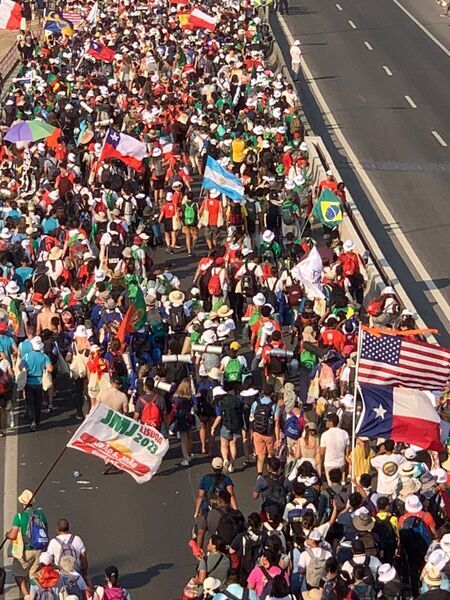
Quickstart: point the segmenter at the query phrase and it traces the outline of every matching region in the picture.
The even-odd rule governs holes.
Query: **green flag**
[[[312,214],[319,219],[322,223],[328,227],[333,228],[340,224],[343,218],[342,205],[340,200],[332,191],[327,188],[325,188],[320,195],[313,207]]]

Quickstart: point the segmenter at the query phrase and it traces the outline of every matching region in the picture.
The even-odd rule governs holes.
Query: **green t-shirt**
[[[24,542],[24,549],[29,550],[33,548],[27,543],[27,532],[29,523],[29,519],[31,512],[36,513],[39,517],[46,527],[48,526],[47,519],[45,515],[41,509],[35,509],[31,507],[20,513],[16,514],[13,520],[13,526],[20,527]]]

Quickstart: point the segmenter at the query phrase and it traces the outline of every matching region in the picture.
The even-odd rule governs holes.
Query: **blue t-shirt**
[[[32,347],[31,341],[28,339],[23,340],[19,345],[20,356],[23,357],[28,353],[32,352],[33,348]]]
[[[45,234],[48,234],[55,230],[59,225],[59,221],[55,218],[54,217],[50,217],[45,219],[44,219],[42,223],[43,229]]]
[[[209,490],[213,487],[216,479],[216,476],[212,473],[203,476],[198,487],[205,492],[205,498],[202,503],[201,508],[202,513],[207,509],[208,505],[208,498],[207,500]],[[220,488],[225,489],[229,486],[234,486],[232,479],[227,475],[221,474],[220,479]]]
[[[23,290],[25,281],[29,279],[32,275],[33,273],[33,268],[26,266],[24,267],[18,267],[15,271],[15,277],[20,288],[22,292]]]
[[[26,354],[22,359],[21,366],[27,369],[27,383],[31,385],[37,385],[42,384],[42,379],[44,371],[51,363],[49,358],[45,353],[31,350],[32,351]]]
[[[7,357],[9,359],[11,359],[13,352],[13,351],[16,347],[16,343],[13,338],[7,335],[0,335],[0,351],[4,353]]]

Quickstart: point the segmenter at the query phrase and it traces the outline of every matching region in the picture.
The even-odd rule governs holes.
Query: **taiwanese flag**
[[[20,4],[11,0],[0,0],[0,29],[19,30],[21,22],[22,16],[22,8]]]
[[[440,417],[433,405],[431,393],[409,388],[397,388],[380,386],[360,385],[364,408],[357,432],[357,436],[366,436],[371,439],[382,438],[411,444],[427,450],[442,451],[442,444],[440,438]]]
[[[88,49],[87,54],[99,60],[110,63],[114,61],[116,53],[111,49],[107,47],[103,44],[99,42],[95,41],[91,41]]]
[[[113,158],[120,160],[137,171],[141,172],[143,168],[142,160],[147,156],[147,151],[146,144],[131,136],[121,133],[110,127],[108,130],[106,137],[99,159],[99,164],[106,159]]]

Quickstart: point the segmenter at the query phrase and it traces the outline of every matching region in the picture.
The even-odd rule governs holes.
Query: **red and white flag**
[[[215,17],[213,17],[197,8],[192,10],[189,19],[189,24],[191,28],[201,28],[205,29],[214,30],[217,24]]]
[[[89,42],[89,46],[86,53],[91,56],[99,60],[110,63],[114,62],[116,54],[115,51],[101,43],[94,40]]]
[[[84,18],[82,15],[74,11],[68,10],[67,11],[63,11],[63,18],[71,23],[74,27],[75,28],[77,27],[83,22]]]
[[[20,4],[11,0],[0,0],[0,29],[19,30],[20,28],[22,16],[22,8]]]
[[[424,390],[443,390],[450,378],[450,350],[434,345],[413,341],[407,336],[383,334],[373,335],[364,331],[358,371],[358,382],[373,385],[416,388]]]
[[[107,133],[105,141],[99,159],[99,164],[106,159],[111,158],[118,159],[138,171],[142,171],[143,167],[142,161],[147,155],[147,149],[146,144],[127,134],[121,133],[110,127]]]

